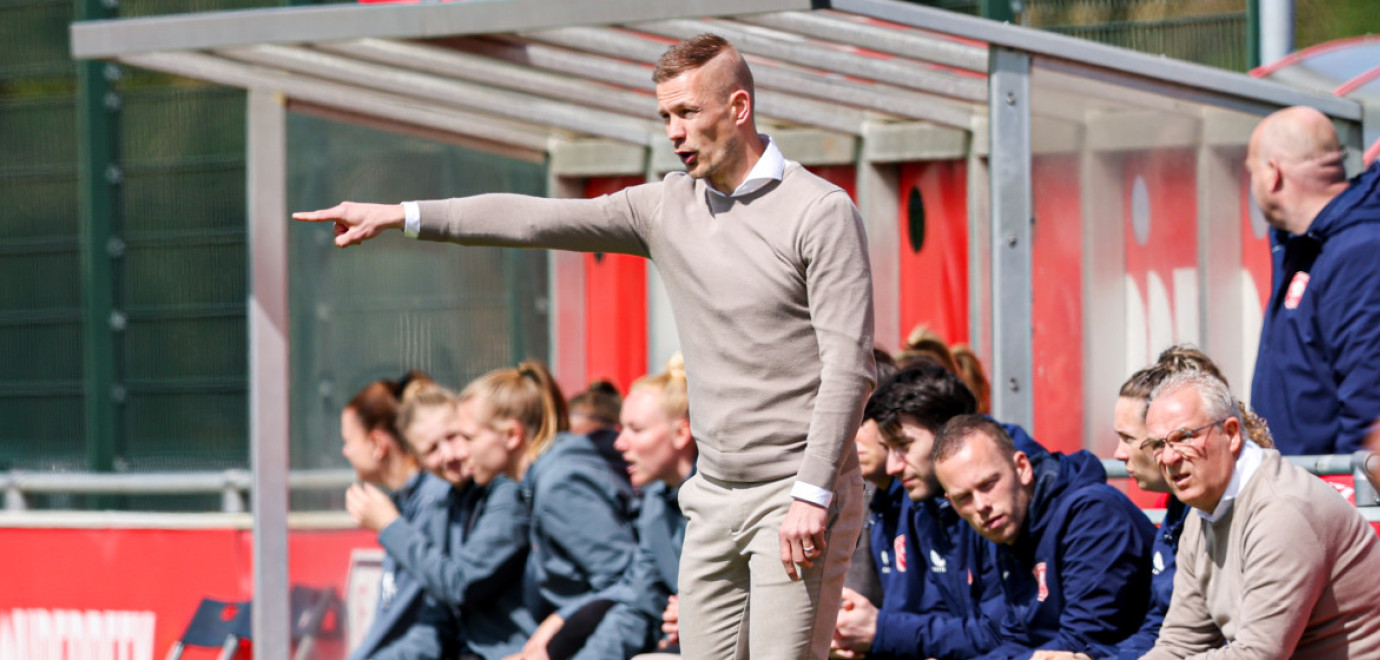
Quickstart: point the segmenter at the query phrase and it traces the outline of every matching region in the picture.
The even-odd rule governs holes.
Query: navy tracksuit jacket
[[[1150,603],[1151,567],[1155,527],[1125,495],[1105,483],[1105,473],[1096,457],[1082,451],[1069,456],[1053,454],[1032,459],[1036,486],[1022,532],[1013,545],[996,546],[996,564],[1006,609],[1000,628],[1001,645],[982,658],[1028,658],[1036,648],[1086,653],[1095,658],[1116,657],[1118,643],[1139,629]]]
[[[879,658],[900,657],[967,658],[997,645],[996,627],[1005,612],[991,554],[995,549],[954,512],[946,499],[937,497],[921,503],[902,498],[900,530],[890,539],[879,541],[875,531],[885,525],[874,525],[874,554],[879,547],[894,549],[897,567],[890,584],[883,575],[885,599],[878,614],[876,634],[869,656]],[[1002,424],[1018,448],[1033,458],[1049,454],[1019,426]]]
[[[1272,230],[1274,282],[1263,325],[1252,389],[1252,402],[1256,412],[1268,421],[1279,449],[1284,455],[1350,453],[1361,448],[1367,431],[1380,415],[1380,257],[1380,162],[1357,177],[1317,215],[1305,234],[1295,236],[1281,230]]]
[[[1165,517],[1155,537],[1152,560],[1152,583],[1150,608],[1139,630],[1118,644],[1118,660],[1136,660],[1149,651],[1154,645],[1172,597],[1174,577],[1176,573],[1176,556],[1179,540],[1190,508],[1171,495],[1167,507]]]

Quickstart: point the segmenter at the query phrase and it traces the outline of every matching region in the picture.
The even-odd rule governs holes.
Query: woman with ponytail
[[[564,396],[543,364],[526,361],[514,369],[496,369],[470,383],[460,394],[460,427],[469,444],[471,466],[477,483],[499,474],[520,483],[530,514],[529,553],[522,587],[526,609],[538,622],[561,608],[615,583],[630,564],[637,545],[630,517],[632,493],[625,480],[615,474],[587,437],[570,433]],[[522,655],[537,658],[545,649],[522,647]]]
[[[620,412],[621,430],[615,445],[627,463],[632,485],[642,490],[642,504],[636,524],[639,546],[632,566],[612,587],[570,604],[548,617],[528,646],[545,644],[546,655],[552,660],[571,658],[594,660],[628,658],[656,647],[669,597],[678,592],[678,566],[686,523],[677,500],[679,486],[693,473],[697,451],[691,432],[684,366],[679,354],[672,357],[663,373],[644,376],[633,384]]]
[[[1169,494],[1171,490],[1163,472],[1151,452],[1140,447],[1147,437],[1145,418],[1152,392],[1161,384],[1179,374],[1193,372],[1205,374],[1228,385],[1227,379],[1210,357],[1192,345],[1180,344],[1166,349],[1159,355],[1156,363],[1133,374],[1122,386],[1114,411],[1114,426],[1119,439],[1114,456],[1125,463],[1128,473],[1142,491]],[[1118,644],[1119,658],[1138,658],[1153,647],[1172,595],[1176,570],[1175,557],[1189,508],[1172,495],[1167,495],[1165,516],[1155,538],[1153,559],[1155,566],[1151,595],[1152,603],[1145,620],[1139,630]],[[1262,447],[1273,447],[1273,440],[1267,425],[1242,402],[1235,401],[1245,436]]]
[[[359,392],[341,413],[342,452],[362,482],[347,490],[347,507],[357,523],[376,531],[392,523],[423,529],[428,543],[440,545],[445,542],[446,521],[453,493],[448,483],[420,469],[418,457],[401,437],[398,413],[416,393],[435,386],[425,374],[414,371],[398,381],[376,381]],[[449,610],[427,596],[421,583],[402,564],[398,555],[390,551],[385,555],[379,600],[372,624],[350,659],[372,658],[377,660],[451,657],[456,651],[457,628]],[[369,506],[381,500],[386,507]]]
[[[379,532],[379,544],[424,588],[428,596],[459,615],[457,639],[464,643],[461,657],[496,660],[518,650],[535,624],[522,606],[521,580],[528,547],[528,514],[517,483],[499,472],[487,471],[477,476],[471,462],[466,420],[460,412],[458,395],[434,384],[406,397],[398,412],[398,427],[407,446],[420,460],[424,468],[450,483],[452,490],[448,508],[426,521],[406,521],[383,493],[369,487],[351,491],[347,505],[362,525]]]

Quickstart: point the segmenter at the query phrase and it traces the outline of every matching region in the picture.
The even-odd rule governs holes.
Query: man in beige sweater
[[[686,364],[693,434],[699,447],[698,473],[680,489],[681,506],[688,520],[680,573],[679,632],[684,656],[696,658],[823,658],[827,652],[846,570],[863,518],[860,474],[852,440],[866,399],[874,385],[872,291],[862,220],[845,192],[783,158],[772,139],[755,131],[752,75],[740,53],[717,35],[700,35],[671,47],[654,70],[658,111],[687,172],[592,200],[557,200],[498,194],[451,200],[385,205],[343,203],[327,210],[294,214],[298,220],[335,222],[337,246],[355,245],[388,229],[403,229],[406,235],[471,245],[517,246],[634,254],[654,260],[670,297]]]
[[[1194,510],[1186,522],[1177,555],[1178,567],[1171,604],[1154,648],[1144,657],[1154,660],[1173,658],[1347,659],[1380,658],[1380,539],[1362,516],[1327,484],[1281,457],[1276,450],[1263,449],[1242,435],[1240,417],[1227,386],[1208,375],[1189,373],[1172,378],[1155,389],[1147,415],[1147,449],[1153,452],[1175,495]]]

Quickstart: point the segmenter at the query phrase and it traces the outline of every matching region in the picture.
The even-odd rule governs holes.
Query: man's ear
[[[1282,190],[1284,183],[1284,174],[1281,165],[1277,158],[1271,158],[1266,161],[1265,168],[1266,183],[1268,190],[1274,193],[1278,193]]]
[[[735,125],[743,125],[750,122],[752,118],[752,102],[751,95],[744,89],[739,88],[734,90],[729,97],[729,104]]]
[[[1222,427],[1224,432],[1229,438],[1229,451],[1235,456],[1239,456],[1241,451],[1244,447],[1245,438],[1243,426],[1238,418],[1230,417],[1223,423]]]
[[[1013,455],[1013,464],[1016,470],[1018,480],[1021,485],[1026,486],[1033,484],[1033,466],[1028,457],[1023,451],[1017,450]]]

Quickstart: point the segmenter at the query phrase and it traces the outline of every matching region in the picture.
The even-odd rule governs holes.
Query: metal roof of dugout
[[[1182,146],[1243,148],[1254,118],[1284,105],[1307,104],[1332,115],[1350,146],[1358,145],[1362,106],[1354,100],[1315,94],[1235,73],[892,0],[620,0],[481,0],[439,4],[313,6],[79,22],[70,28],[74,57],[103,59],[248,90],[251,440],[255,478],[255,656],[268,659],[288,656],[286,542],[288,415],[285,112],[291,109],[547,162],[553,182],[562,177],[656,174],[680,168],[656,118],[650,66],[671,42],[708,30],[725,36],[746,55],[756,78],[759,123],[776,137],[787,156],[808,165],[857,164],[857,199],[869,226],[894,226],[898,202],[869,169],[874,164],[957,157],[973,163],[972,212],[973,291],[986,302],[974,305],[973,336],[987,347],[994,384],[993,412],[1008,421],[1028,424],[1032,418],[1031,283],[1032,156],[1044,152],[1090,152],[1133,149],[1142,139]],[[874,249],[879,301],[894,293],[895,264]],[[1087,375],[1088,390],[1113,392],[1122,374]],[[1098,286],[1099,255],[1087,255],[1087,286]],[[878,303],[878,328],[895,326],[895,310]],[[1089,336],[1084,352],[1093,358],[1113,350]],[[1039,69],[1043,92],[1032,99],[1032,71]],[[874,248],[896,239],[871,231]]]

